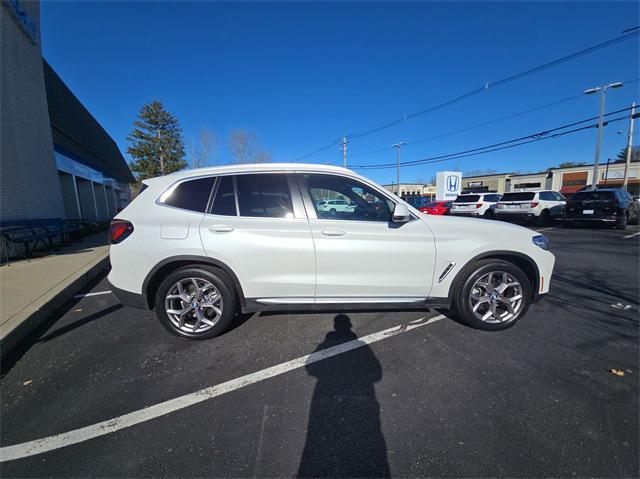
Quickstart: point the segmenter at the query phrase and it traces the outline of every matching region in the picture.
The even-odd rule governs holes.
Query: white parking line
[[[534,231],[542,232],[540,231],[545,231],[554,229],[558,229],[553,227],[547,227],[549,228],[538,229]]]
[[[638,233],[634,233],[623,237],[623,239],[627,239],[630,238],[640,235],[640,232],[636,232]]]
[[[111,294],[111,293],[110,289],[109,291],[105,291],[95,292],[83,294],[78,294],[73,296],[74,299],[79,298],[89,297],[94,296],[107,294]]]
[[[238,378],[169,400],[98,423],[63,433],[23,443],[7,446],[0,448],[0,462],[15,460],[47,452],[109,434],[177,411],[202,402],[288,372],[359,348],[435,322],[446,316],[440,315],[429,319],[422,318],[400,326],[387,329],[285,362]]]

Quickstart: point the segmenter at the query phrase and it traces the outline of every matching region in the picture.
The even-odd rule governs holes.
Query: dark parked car
[[[565,225],[570,226],[576,223],[589,223],[596,222],[614,225],[618,229],[626,229],[627,224],[637,224],[640,220],[640,208],[638,204],[626,190],[618,189],[600,189],[588,191],[580,191],[574,194],[568,201],[565,211]]]

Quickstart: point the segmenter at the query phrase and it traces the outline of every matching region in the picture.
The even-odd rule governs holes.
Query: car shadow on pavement
[[[41,337],[37,342],[47,342],[87,324],[101,318],[102,317],[123,308],[122,304],[119,303],[105,308],[90,315],[59,328],[46,335]]]
[[[377,400],[374,385],[382,379],[382,366],[369,346],[364,345],[346,354],[305,365],[306,372],[317,379],[311,403],[305,444],[297,477],[390,477],[385,440],[381,428],[379,404]],[[325,339],[314,351],[320,351],[358,338],[353,331],[350,319],[347,315],[339,314],[334,319],[334,330],[327,333]]]

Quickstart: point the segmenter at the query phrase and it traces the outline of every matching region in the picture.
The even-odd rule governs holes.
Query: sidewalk
[[[2,356],[57,309],[64,305],[69,299],[94,278],[107,266],[109,247],[107,243],[107,232],[101,232],[51,252],[39,252],[40,257],[27,260],[12,261],[10,266],[4,265],[0,266],[0,340],[2,344]]]

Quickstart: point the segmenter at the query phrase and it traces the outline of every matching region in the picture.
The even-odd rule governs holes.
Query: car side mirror
[[[396,223],[403,223],[407,222],[411,219],[411,215],[409,210],[407,206],[403,203],[396,203],[393,212],[392,221]]]

